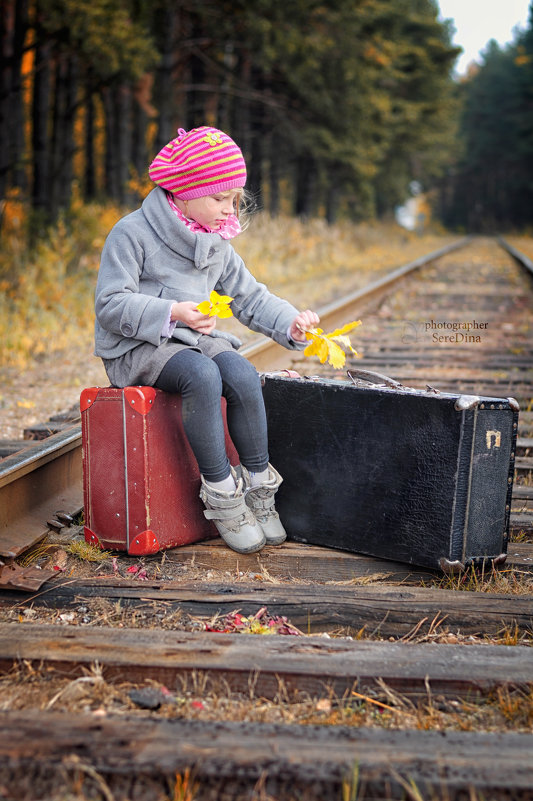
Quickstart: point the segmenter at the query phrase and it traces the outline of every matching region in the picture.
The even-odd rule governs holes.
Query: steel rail
[[[442,248],[431,252],[394,270],[372,283],[318,310],[321,321],[321,327],[327,330],[347,323],[351,315],[357,314],[357,310],[363,308],[370,302],[381,296],[399,281],[427,264],[469,244],[472,238],[467,236]],[[262,339],[245,347],[240,351],[256,368],[260,372],[287,367],[288,353],[286,348],[267,338]]]
[[[76,511],[82,507],[81,425],[77,424],[0,461],[0,558],[13,559],[23,550],[46,535],[48,528],[46,521],[52,518],[58,510]],[[326,329],[342,325],[366,305],[382,295],[394,285],[423,266],[469,244],[471,237],[467,236],[446,246],[431,252],[394,270],[372,283],[319,310],[322,325]],[[240,351],[260,372],[286,368],[290,352],[265,336]]]
[[[68,429],[37,442],[35,446],[25,449],[6,458],[0,462],[0,558],[12,559],[47,533],[46,521],[61,509],[72,511],[82,507],[81,425],[75,425]]]
[[[533,277],[533,261],[520,251],[506,241],[504,237],[500,236],[497,239],[499,245],[505,250],[523,267],[530,273],[531,277]]]

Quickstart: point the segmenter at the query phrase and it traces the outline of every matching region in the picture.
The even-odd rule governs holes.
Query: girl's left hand
[[[310,310],[307,310],[300,313],[293,321],[290,327],[290,336],[293,341],[301,342],[306,341],[305,332],[308,329],[316,327],[320,321],[319,316],[314,312]]]

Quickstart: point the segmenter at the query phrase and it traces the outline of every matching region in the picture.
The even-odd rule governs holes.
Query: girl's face
[[[190,219],[193,219],[203,227],[216,231],[224,224],[230,215],[236,213],[236,202],[241,193],[239,190],[231,190],[198,198],[191,199],[186,202],[178,200],[178,205]]]

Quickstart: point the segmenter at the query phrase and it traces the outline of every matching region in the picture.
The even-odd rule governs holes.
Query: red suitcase
[[[200,472],[181,423],[181,396],[144,386],[135,386],[122,389],[92,387],[82,391],[80,401],[82,429],[83,474],[86,541],[104,548],[124,550],[133,555],[142,555],[218,536],[216,527],[203,516],[203,505],[199,498]],[[239,460],[227,433],[227,452],[233,464]]]

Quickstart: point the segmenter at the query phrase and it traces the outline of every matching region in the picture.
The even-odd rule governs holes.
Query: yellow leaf
[[[339,328],[327,335],[332,338],[340,335],[344,335],[355,328],[361,325],[361,320],[357,320],[347,324],[341,328]]]
[[[233,316],[233,311],[229,308],[229,304],[234,298],[226,295],[219,295],[215,290],[211,291],[209,301],[202,301],[196,308],[203,314],[211,316],[217,316],[223,319]]]
[[[272,630],[267,626],[263,624],[257,620],[252,620],[249,625],[249,629],[250,633],[254,634],[258,634],[267,635],[272,633]]]
[[[227,306],[223,306],[220,304],[213,308],[211,312],[211,316],[215,315],[222,319],[228,318],[233,316],[232,310]]]
[[[234,298],[230,296],[224,295],[220,295],[215,291],[213,290],[210,295],[211,302],[221,304],[227,304],[231,303]]]
[[[21,400],[17,401],[17,406],[21,408],[30,409],[35,407],[35,402],[27,400]]]
[[[352,330],[356,327],[361,324],[361,321],[355,321],[335,330],[329,334],[324,334],[322,329],[318,328],[314,328],[306,331],[306,337],[310,344],[304,349],[304,356],[317,356],[323,365],[327,360],[335,369],[339,369],[343,367],[346,359],[345,350],[349,350],[353,354],[357,355],[356,351],[352,348],[350,340],[346,333]]]
[[[208,315],[211,309],[211,305],[209,301],[203,301],[196,307],[198,311],[199,311],[203,314]]]
[[[333,342],[331,342],[329,348],[329,362],[335,369],[339,369],[344,366],[346,357],[344,352],[340,346]]]
[[[349,337],[340,335],[338,336],[333,336],[333,334],[328,334],[328,338],[338,343],[342,346],[346,348],[351,349],[351,343]]]
[[[310,345],[308,345],[304,351],[304,355],[308,356],[317,355],[322,364],[326,361],[328,354],[328,345],[324,338],[319,335],[312,335],[307,338],[312,340]]]

